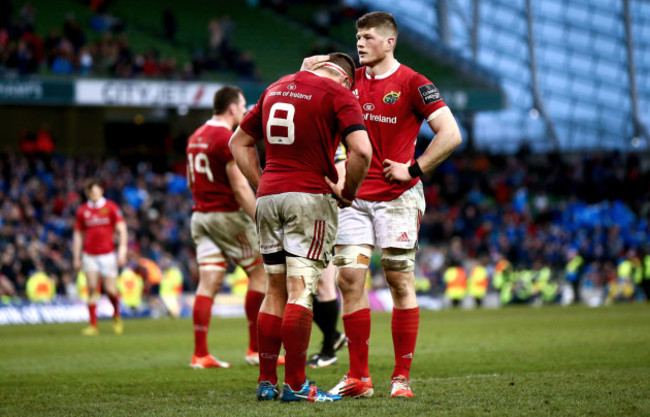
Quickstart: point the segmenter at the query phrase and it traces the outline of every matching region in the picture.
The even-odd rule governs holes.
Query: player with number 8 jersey
[[[372,151],[363,120],[360,106],[350,91],[354,81],[354,63],[350,57],[341,53],[333,53],[322,67],[312,71],[302,71],[282,78],[267,89],[255,106],[244,119],[230,141],[232,153],[243,174],[258,190],[256,220],[264,266],[268,276],[267,293],[259,314],[258,327],[260,346],[260,371],[257,394],[259,400],[274,399],[279,391],[276,367],[273,360],[283,344],[286,352],[285,380],[279,396],[282,401],[335,401],[342,397],[323,392],[309,382],[305,374],[306,355],[313,317],[312,307],[320,276],[333,246],[338,226],[337,200],[342,207],[350,205],[368,169]],[[346,140],[350,152],[344,187],[337,186],[338,175],[334,163],[334,156],[341,139]],[[262,174],[255,145],[263,139],[266,145],[266,164]]]
[[[260,141],[259,133],[265,133],[266,143],[266,163],[263,176],[257,193],[257,197],[288,192],[302,192],[318,194],[330,194],[330,188],[324,180],[325,176],[336,182],[338,178],[334,164],[334,157],[338,144],[334,139],[334,132],[341,131],[344,137],[356,130],[366,130],[358,102],[352,94],[334,83],[323,83],[319,76],[309,71],[302,71],[282,78],[267,89],[258,103],[245,118],[240,127]],[[301,137],[296,139],[298,133]]]

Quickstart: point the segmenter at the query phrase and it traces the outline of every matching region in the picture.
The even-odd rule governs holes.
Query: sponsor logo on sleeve
[[[417,88],[425,105],[427,105],[438,101],[442,99],[439,90],[432,84],[427,84]]]
[[[392,104],[396,102],[399,98],[401,94],[401,92],[397,92],[391,91],[383,97],[383,102],[387,104]]]

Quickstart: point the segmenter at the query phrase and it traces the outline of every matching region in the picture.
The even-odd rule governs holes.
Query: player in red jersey
[[[260,247],[268,277],[266,296],[259,314],[258,325],[260,349],[260,375],[258,381],[257,396],[260,401],[278,397],[276,358],[282,344],[286,354],[285,378],[279,398],[283,401],[335,401],[342,397],[322,392],[305,377],[306,354],[312,323],[312,304],[318,281],[334,242],[337,229],[337,204],[332,192],[342,205],[350,205],[370,163],[371,151],[359,104],[349,90],[354,81],[354,63],[348,55],[333,52],[325,65],[315,71],[303,71],[283,77],[265,91],[256,105],[244,119],[230,141],[231,150],[244,175],[258,190],[256,223],[260,239]],[[334,162],[334,155],[341,137],[346,140],[350,153],[345,184],[342,188],[333,184],[338,180]],[[263,139],[266,147],[266,165],[262,174],[255,144]]]
[[[92,336],[100,334],[97,326],[96,305],[98,298],[98,290],[99,280],[102,280],[103,288],[114,308],[113,323],[113,331],[120,335],[123,331],[123,324],[119,310],[119,295],[116,283],[118,268],[126,264],[127,258],[127,248],[128,238],[126,225],[119,207],[113,202],[103,197],[103,189],[98,179],[90,178],[85,181],[85,192],[89,201],[79,207],[76,214],[76,222],[73,235],[73,266],[76,271],[82,270],[86,276],[88,292],[88,305],[90,320],[90,325],[82,330],[82,334]],[[118,234],[118,245],[117,256],[115,252],[114,238],[115,230]]]
[[[391,389],[391,397],[413,397],[409,377],[419,324],[419,310],[414,288],[414,263],[420,221],[425,208],[422,185],[419,178],[423,173],[429,173],[450,155],[462,141],[456,121],[442,99],[438,90],[430,80],[396,61],[394,54],[398,33],[396,23],[390,14],[383,12],[372,12],[360,17],[357,22],[357,49],[362,67],[357,70],[357,80],[354,91],[364,111],[364,118],[373,148],[373,158],[368,174],[352,206],[340,211],[335,263],[340,269],[338,282],[343,298],[342,312],[345,330],[349,340],[350,365],[349,372],[330,392],[355,397],[369,397],[374,393],[368,366],[368,340],[370,332],[370,309],[364,283],[372,249],[377,245],[382,251],[382,263],[394,303],[392,326],[395,360]],[[425,119],[435,134],[435,138],[419,158],[414,160],[415,144],[421,125]],[[305,66],[313,68],[306,60]]]
[[[233,86],[224,86],[214,94],[214,116],[193,133],[186,146],[188,182],[195,201],[191,223],[192,237],[196,246],[199,269],[199,280],[193,312],[195,348],[191,363],[192,368],[203,368],[230,367],[229,363],[218,360],[208,352],[207,337],[214,297],[220,290],[225,275],[227,259],[231,259],[245,270],[249,278],[248,289],[245,300],[245,309],[248,321],[249,345],[245,359],[251,365],[259,364],[256,322],[260,306],[264,298],[265,274],[258,249],[258,241],[253,220],[255,216],[255,195],[233,159],[228,143],[234,128],[240,123],[246,111],[246,103],[242,90]]]

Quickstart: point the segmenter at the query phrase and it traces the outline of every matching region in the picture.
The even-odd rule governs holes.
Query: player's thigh
[[[399,197],[393,200],[384,202],[374,202],[371,210],[373,222],[377,237],[379,248],[395,248],[406,249],[417,248],[418,235],[421,220],[425,209],[423,190],[420,182],[413,187],[405,192]]]
[[[255,223],[243,210],[233,212],[225,212],[216,214],[217,220],[210,224],[208,231],[212,239],[223,252],[228,259],[232,259],[239,265],[245,268],[253,264],[259,257],[259,246]]]
[[[285,250],[283,244],[284,236],[283,223],[279,211],[282,201],[286,198],[285,194],[274,194],[263,196],[257,199],[256,206],[256,225],[259,241],[259,249],[262,254],[271,254]]]
[[[329,257],[335,241],[338,224],[337,207],[335,199],[329,194],[286,193],[290,194],[282,203],[281,214],[283,221],[284,238],[283,245],[285,250],[294,255],[314,260],[324,260]]]
[[[97,259],[99,267],[99,274],[102,279],[116,279],[119,273],[117,258],[115,251],[110,253],[97,256]]]
[[[248,288],[249,291],[263,292],[265,291],[266,279],[266,274],[262,263],[258,263],[245,269],[249,279]]]
[[[86,283],[88,290],[89,296],[98,291],[99,284],[100,280],[100,276],[98,270],[89,270],[84,272],[86,279]]]
[[[369,202],[363,200],[355,199],[350,207],[344,208],[339,211],[339,226],[336,239],[336,246],[345,245],[364,245],[375,246],[375,234],[373,222],[371,214],[368,210]]]
[[[102,285],[105,292],[110,295],[115,295],[118,293],[117,284],[117,279],[114,277],[109,277],[101,276]]]
[[[318,284],[318,298],[319,302],[325,302],[330,301],[336,299],[336,281],[337,269],[335,265],[330,262],[326,268],[322,272],[320,280]]]
[[[191,234],[196,250],[197,261],[200,266],[203,259],[210,258],[223,258],[223,252],[215,242],[209,232],[209,227],[210,223],[216,221],[214,213],[193,212],[191,219]],[[218,262],[225,262],[225,257],[223,260]],[[217,262],[209,262],[213,264]]]
[[[86,282],[89,290],[93,292],[97,290],[98,286],[101,267],[98,256],[84,253],[82,255],[82,263],[81,268],[84,273],[86,277]]]
[[[227,259],[232,259],[245,266],[251,265],[259,257],[257,236],[254,223],[242,210],[233,212],[217,212],[205,213],[195,212],[192,216],[192,237],[197,249],[197,262],[212,265],[219,264],[219,268],[222,269]]]

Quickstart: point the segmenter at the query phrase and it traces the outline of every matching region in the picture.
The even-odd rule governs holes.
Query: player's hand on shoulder
[[[407,164],[400,163],[387,159],[383,161],[384,168],[383,172],[386,179],[390,182],[409,182],[413,179],[408,171],[409,165]]]
[[[300,69],[302,71],[306,70],[313,71],[319,68],[326,62],[330,59],[328,55],[315,55],[306,58],[303,60],[302,65]]]
[[[349,200],[343,197],[342,193],[343,191],[343,187],[338,185],[334,183],[327,177],[325,177],[325,181],[332,191],[332,194],[337,201],[338,207],[343,208],[348,207],[352,204],[352,200]]]

